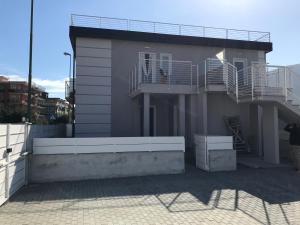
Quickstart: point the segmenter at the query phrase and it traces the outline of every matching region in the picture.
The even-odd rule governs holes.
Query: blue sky
[[[33,53],[33,75],[36,83],[46,86],[51,95],[63,97],[63,81],[68,75],[68,58],[63,55],[64,50],[71,52],[71,48],[68,33],[68,29],[71,13],[125,18],[189,24],[231,28],[267,31],[271,32],[271,37],[274,49],[267,57],[267,61],[272,64],[285,65],[300,63],[300,0],[154,0],[150,1],[132,0],[35,0],[34,44]],[[30,0],[0,0],[0,74],[9,75],[14,75],[15,78],[27,76],[28,68],[29,28]]]

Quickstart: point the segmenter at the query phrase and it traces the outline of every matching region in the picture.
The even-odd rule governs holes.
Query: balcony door
[[[234,58],[233,61],[233,65],[237,68],[238,82],[239,85],[247,85],[248,83],[247,74],[247,70],[246,68],[247,64],[247,60],[245,59],[238,58]]]
[[[156,53],[146,52],[140,52],[139,55],[139,80],[142,80],[144,84],[145,83],[155,83],[157,82],[156,75],[156,69],[157,71],[156,64]]]

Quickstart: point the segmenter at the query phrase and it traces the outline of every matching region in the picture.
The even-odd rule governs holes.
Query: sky
[[[112,17],[145,20],[186,24],[251,30],[270,31],[274,51],[267,55],[267,62],[273,65],[288,65],[300,63],[300,0],[150,0],[146,1],[140,0],[35,0],[34,13],[33,54],[33,81],[45,87],[51,96],[64,97],[64,82],[69,73],[69,59],[62,53],[66,51],[72,53],[68,32],[71,13],[79,14]],[[30,0],[0,0],[0,75],[8,76],[14,79],[26,79],[28,72],[30,5]]]

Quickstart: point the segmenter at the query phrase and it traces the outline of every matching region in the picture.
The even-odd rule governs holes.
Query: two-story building
[[[76,64],[75,119],[75,137],[163,136],[186,136],[187,148],[192,147],[194,134],[215,135],[233,135],[235,150],[250,151],[264,158],[267,162],[279,163],[278,118],[289,122],[299,120],[300,111],[293,95],[292,79],[293,73],[286,67],[266,65],[266,54],[272,50],[272,44],[270,40],[270,33],[266,32],[207,27],[99,17],[72,15],[70,34]]]

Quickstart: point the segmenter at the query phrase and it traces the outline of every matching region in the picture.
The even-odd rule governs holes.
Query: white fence
[[[38,125],[16,124],[0,124],[0,205],[2,204],[20,188],[27,182],[26,179],[27,153],[31,152],[32,142],[33,137],[57,137],[64,136],[65,129],[63,125]]]
[[[33,154],[36,155],[59,154],[77,154],[100,153],[109,153],[132,152],[148,152],[171,151],[185,151],[185,142],[183,137],[114,137],[110,138],[109,137],[105,138],[74,138],[70,139],[66,138],[35,138],[33,145]]]

